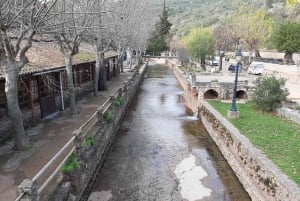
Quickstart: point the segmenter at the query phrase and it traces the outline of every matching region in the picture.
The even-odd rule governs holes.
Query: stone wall
[[[193,93],[189,93],[191,87],[186,83],[188,83],[177,68],[171,67],[174,69],[174,73],[184,90],[184,98],[187,106],[192,106],[192,109],[196,111],[199,110],[199,116],[204,126],[235,173],[237,177],[253,201],[300,201],[300,191],[299,187],[277,168],[269,159],[250,143],[248,139],[241,134],[239,132],[232,124],[204,100],[200,98],[195,104],[195,99]],[[196,103],[198,108],[194,108]]]
[[[284,107],[283,107],[276,109],[277,114],[296,123],[299,124],[300,124],[300,115],[299,110],[292,109]]]
[[[103,119],[103,112],[101,108],[98,111],[97,116],[98,120],[95,128],[91,129],[90,135],[94,136],[94,144],[90,146],[83,146],[83,139],[77,139],[75,155],[80,165],[75,171],[64,175],[63,181],[52,195],[50,200],[56,201],[59,200],[63,201],[76,200],[87,200],[98,173],[102,167],[105,157],[108,152],[117,132],[135,95],[142,79],[147,65],[143,65],[140,71],[136,68],[133,76],[119,90],[116,97],[111,97],[110,101],[111,105],[108,109],[113,115],[113,119],[108,122]],[[114,104],[114,100],[118,97],[122,97],[122,103],[119,107]]]
[[[226,119],[205,101],[203,101],[200,111],[200,117],[206,129],[222,153],[251,198],[256,201],[271,201],[275,200],[290,201],[300,201],[300,192],[298,186],[284,174],[263,154],[251,144],[247,138],[240,134],[238,130]]]

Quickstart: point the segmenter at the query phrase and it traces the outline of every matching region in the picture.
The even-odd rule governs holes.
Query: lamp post
[[[227,117],[231,119],[235,119],[239,118],[239,111],[237,110],[236,103],[237,87],[238,78],[240,63],[242,56],[241,50],[237,50],[236,54],[236,58],[237,64],[235,70],[235,78],[233,91],[233,95],[231,107],[228,111],[227,116]]]

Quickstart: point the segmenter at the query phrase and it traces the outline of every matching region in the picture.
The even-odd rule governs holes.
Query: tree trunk
[[[290,64],[294,64],[293,57],[293,53],[287,52],[285,52],[284,59],[284,63],[290,65]]]
[[[141,55],[139,50],[137,51],[136,52],[136,64],[138,68],[140,65],[141,59]]]
[[[129,64],[129,68],[131,69],[133,61],[132,56],[133,58],[132,51],[130,48],[129,50],[127,50],[126,54],[127,52],[127,59]]]
[[[259,50],[255,49],[255,58],[261,58],[261,56]]]
[[[120,72],[124,72],[123,66],[124,58],[124,53],[122,52],[124,52],[119,46],[118,51],[118,60],[117,64],[118,62],[118,67],[120,70]]]
[[[249,51],[249,56],[248,61],[250,65],[252,61],[252,50]]]
[[[97,96],[98,95],[99,87],[99,77],[101,62],[101,50],[100,52],[99,47],[97,43],[96,55],[96,59],[95,72],[94,87],[94,96]]]
[[[10,69],[6,72],[5,83],[5,90],[7,102],[8,114],[12,122],[14,139],[15,147],[17,150],[21,150],[25,148],[28,142],[28,138],[25,132],[23,122],[22,114],[19,106],[18,97],[18,72],[17,68],[14,63],[9,66]]]
[[[74,115],[76,113],[75,96],[75,90],[73,77],[72,62],[72,57],[74,57],[70,54],[66,55],[65,56],[65,62],[67,74],[67,84],[69,99],[69,107],[72,115]]]
[[[205,59],[201,58],[200,61],[200,63],[201,67],[205,67]]]
[[[124,62],[124,55],[122,54],[118,56],[118,63],[119,67],[118,67],[120,70],[120,72],[124,72],[123,64]]]
[[[100,66],[100,91],[103,91],[107,89],[106,82],[106,75],[105,62],[104,53],[102,50],[100,53],[100,58],[99,62]]]

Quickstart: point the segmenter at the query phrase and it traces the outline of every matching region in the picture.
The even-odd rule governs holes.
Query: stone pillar
[[[118,97],[122,97],[122,88],[119,88],[118,91]]]
[[[39,201],[38,186],[37,182],[29,179],[26,179],[22,181],[22,182],[18,187],[18,191],[21,195],[22,192],[24,195],[20,200],[21,201]]]
[[[104,109],[100,108],[97,110],[97,114],[98,122],[99,126],[102,126],[103,122],[104,124],[103,115],[103,110]]]
[[[231,119],[239,119],[240,116],[239,111],[234,111],[228,110],[227,115],[228,118]]]

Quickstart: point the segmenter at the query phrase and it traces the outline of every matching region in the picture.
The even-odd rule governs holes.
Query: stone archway
[[[207,90],[204,94],[204,99],[218,99],[219,95],[218,92],[212,89]]]
[[[238,90],[236,96],[237,99],[247,99],[247,95],[245,91],[243,90]]]

